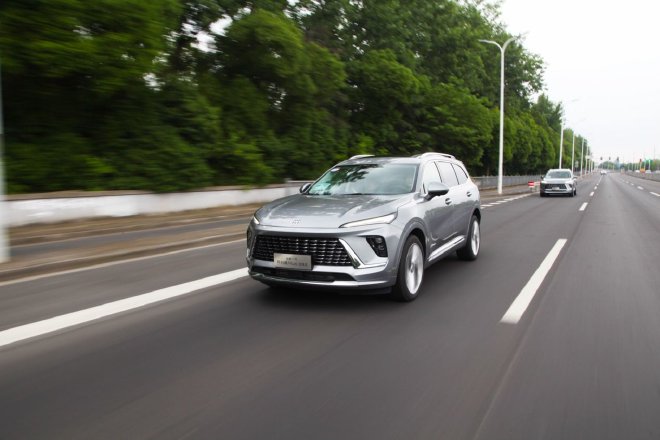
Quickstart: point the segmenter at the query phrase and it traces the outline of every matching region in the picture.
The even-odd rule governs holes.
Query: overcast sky
[[[644,155],[649,159],[654,154],[660,159],[660,0],[504,0],[502,6],[502,20],[511,34],[527,33],[523,44],[528,50],[541,56],[545,62],[545,91],[554,102],[564,102],[566,122],[589,141],[596,159],[620,156],[622,161],[640,160]]]

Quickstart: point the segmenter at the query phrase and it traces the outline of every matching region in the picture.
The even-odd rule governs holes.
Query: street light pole
[[[497,193],[502,195],[503,164],[504,132],[504,88],[505,84],[504,80],[505,76],[504,74],[505,64],[505,52],[508,45],[519,37],[510,37],[503,45],[491,40],[479,40],[480,42],[495,45],[500,49],[501,55],[500,87],[500,122],[499,145],[498,174]]]
[[[0,62],[0,263],[9,261],[9,253],[6,227],[7,223],[7,214],[5,198],[4,165],[4,131],[2,105],[2,84],[1,59]]]
[[[583,172],[583,168],[584,150],[584,138],[582,138],[581,156],[580,165],[580,175],[582,178]]]
[[[563,145],[563,138],[564,128],[563,121],[561,121],[560,130],[560,140],[559,159],[559,163],[558,168],[562,169],[562,165]]]
[[[574,160],[575,142],[575,134],[573,129],[572,134],[572,146],[571,165],[571,172],[574,173],[574,165],[575,161]]]

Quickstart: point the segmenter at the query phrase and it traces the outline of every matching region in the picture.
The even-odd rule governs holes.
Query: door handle
[[[453,202],[452,201],[450,198],[446,198],[445,200],[445,204],[448,205],[449,205]]]
[[[467,196],[470,197],[472,196],[472,192],[471,191],[467,191]]]

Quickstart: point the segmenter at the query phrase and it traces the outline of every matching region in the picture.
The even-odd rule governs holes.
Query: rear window
[[[458,179],[459,184],[463,184],[463,183],[467,182],[468,178],[466,171],[460,166],[455,164],[452,164],[453,167],[455,172]]]

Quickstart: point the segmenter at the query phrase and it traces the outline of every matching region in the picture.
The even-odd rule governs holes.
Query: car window
[[[329,170],[315,183],[310,188],[306,194],[313,195],[387,195],[408,193],[413,191],[417,166],[413,164],[399,164],[386,163],[382,164],[364,164],[336,166]]]
[[[422,186],[424,194],[428,192],[428,185],[433,182],[442,182],[437,168],[433,162],[430,162],[425,165],[424,169]]]
[[[459,184],[463,184],[463,183],[467,182],[468,178],[466,171],[460,166],[455,164],[452,164],[453,167],[456,175],[458,179]]]
[[[571,172],[569,171],[549,171],[546,177],[549,178],[571,178]]]
[[[437,162],[437,163],[443,183],[450,187],[457,186],[459,183],[455,173],[451,164],[446,162]]]

